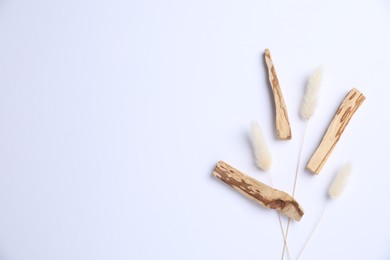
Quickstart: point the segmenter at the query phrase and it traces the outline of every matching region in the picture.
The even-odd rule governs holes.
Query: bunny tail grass
[[[306,122],[298,159],[295,175],[293,187],[292,196],[295,197],[298,175],[299,170],[302,156],[302,152],[305,140],[306,133],[307,129],[308,121],[312,116],[317,105],[318,101],[318,94],[322,77],[322,68],[320,67],[310,76],[301,108],[300,113],[301,116]],[[291,219],[289,219],[287,224],[287,228],[285,237],[287,238]],[[284,259],[284,256],[286,245],[284,245],[282,253],[282,260]]]
[[[271,167],[272,162],[272,158],[264,138],[260,127],[257,122],[252,122],[251,127],[251,134],[252,144],[254,152],[256,164],[259,168],[265,171],[268,171]]]
[[[257,122],[252,121],[251,126],[251,139],[254,152],[255,159],[257,167],[267,172],[268,180],[271,186],[274,187],[274,186],[270,170],[272,163],[272,158],[266,143],[262,132],[260,127]],[[289,259],[292,259],[290,253],[285,235],[285,233],[280,214],[281,213],[277,212],[278,216],[278,219],[283,238],[284,244],[286,248]]]
[[[338,173],[331,184],[328,190],[328,194],[330,198],[334,199],[338,197],[343,191],[344,190],[351,172],[351,168],[352,168],[350,162],[343,166],[343,167]]]
[[[350,163],[347,163],[347,164],[343,166],[334,179],[330,186],[328,190],[328,193],[329,197],[333,199],[338,197],[341,194],[345,187],[351,172],[351,168],[352,168]],[[298,260],[311,238],[318,226],[322,218],[327,207],[328,203],[326,203],[321,214],[318,219],[310,234],[304,244],[299,254],[298,255],[297,260]]]
[[[316,109],[318,101],[318,94],[322,77],[322,67],[320,67],[310,76],[303,101],[300,112],[301,117],[306,120],[307,120],[314,114],[314,110]]]

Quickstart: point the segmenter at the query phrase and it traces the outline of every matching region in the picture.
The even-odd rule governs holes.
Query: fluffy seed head
[[[344,166],[343,166],[334,179],[330,186],[328,191],[328,195],[333,199],[338,197],[343,191],[346,185],[351,172],[351,163],[350,165],[349,163]]]
[[[252,122],[251,127],[251,136],[252,144],[254,152],[256,165],[261,169],[265,171],[269,170],[271,167],[272,162],[272,158],[264,138],[260,127],[257,122]]]
[[[302,118],[306,120],[307,120],[313,115],[318,103],[318,94],[322,78],[322,69],[321,67],[316,70],[313,73],[310,77],[308,83],[303,101],[300,112]]]

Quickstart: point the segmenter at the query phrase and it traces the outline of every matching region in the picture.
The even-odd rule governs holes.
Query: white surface
[[[255,168],[248,140],[250,120],[256,120],[260,123],[273,155],[272,173],[276,187],[290,192],[304,125],[298,114],[306,79],[317,66],[324,65],[324,77],[318,110],[310,123],[303,153],[303,163],[307,162],[344,95],[354,86],[368,97],[351,121],[321,174],[315,177],[301,170],[296,197],[307,212],[301,222],[293,224],[289,240],[291,252],[295,257],[325,203],[325,192],[334,172],[349,159],[354,166],[351,181],[344,194],[331,204],[301,259],[390,259],[390,226],[388,205],[390,176],[387,164],[390,126],[388,113],[390,54],[390,0],[357,1],[94,1],[2,0],[0,6],[0,260],[110,259],[281,259],[282,240],[275,213],[257,206],[212,177],[211,172],[217,161],[222,160],[266,183],[266,176]],[[271,49],[290,115],[294,139],[289,142],[277,141],[274,135],[271,100],[261,53],[267,46]]]

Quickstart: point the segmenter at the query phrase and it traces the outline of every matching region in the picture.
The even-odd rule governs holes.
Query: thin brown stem
[[[326,204],[323,209],[321,214],[318,219],[309,236],[305,242],[296,259],[298,260],[311,238],[318,226],[323,216],[328,204]]]
[[[292,194],[293,199],[295,196],[296,189],[298,177],[299,167],[300,169],[301,160],[303,149],[308,124],[309,120],[307,120],[305,124],[303,137],[301,142],[300,149],[299,153],[298,160],[295,173],[293,189]],[[286,241],[287,240],[291,219],[289,218],[288,220],[286,232],[285,236],[284,236]],[[284,257],[286,249],[286,242],[283,247],[282,254],[282,260],[284,259]]]
[[[277,212],[279,223],[283,238],[285,247],[286,247],[287,254],[290,260],[291,258],[292,260],[288,245],[286,236],[285,235],[284,228],[282,222],[281,217],[279,212]],[[274,188],[273,180],[271,174],[271,173],[268,169],[267,174],[269,180],[270,186]]]
[[[307,130],[307,128],[309,120],[307,120],[305,124],[304,132],[301,144],[300,149],[298,160],[298,161],[295,174],[293,189],[292,193],[292,197],[295,197],[296,188],[297,184],[298,174],[301,162],[301,160],[303,149],[305,138]]]
[[[288,218],[287,226],[285,236],[284,236],[286,241],[288,237],[290,224],[291,220],[292,219]],[[282,260],[284,259],[285,252],[287,247],[287,242],[285,242],[284,246],[283,247],[282,256]]]

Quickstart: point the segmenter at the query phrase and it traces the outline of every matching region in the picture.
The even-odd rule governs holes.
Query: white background
[[[250,1],[148,1],[0,0],[0,260],[126,259],[280,259],[283,242],[275,212],[260,207],[212,177],[212,170],[219,159],[266,183],[266,174],[255,168],[249,140],[249,125],[253,119],[260,123],[273,156],[272,175],[277,188],[291,192],[304,124],[298,113],[308,76],[321,64],[325,69],[318,109],[309,124],[303,154],[296,197],[305,210],[305,216],[290,229],[289,245],[292,256],[296,256],[326,202],[326,190],[335,172],[349,160],[353,165],[353,172],[345,193],[337,200],[329,201],[327,211],[301,259],[390,259],[390,229],[388,203],[390,196],[389,148],[390,42],[390,0],[322,1]],[[342,99],[352,87],[358,88],[368,98],[354,116],[320,175],[314,176],[302,169],[315,149]],[[262,53],[267,47],[271,49],[290,117],[294,139],[288,142],[277,140],[274,133],[273,107]]]

